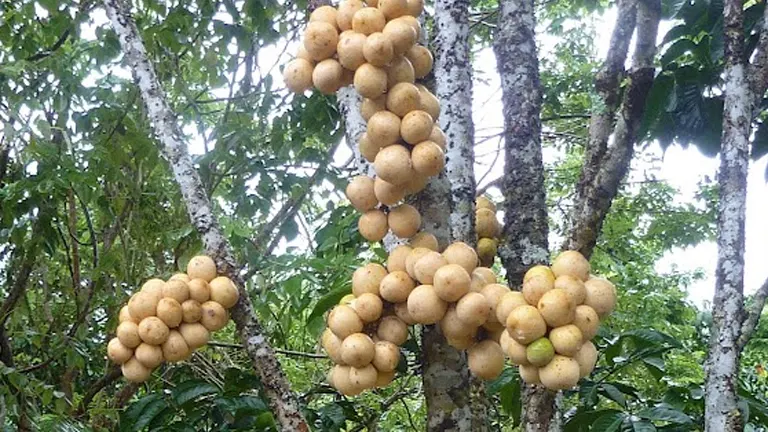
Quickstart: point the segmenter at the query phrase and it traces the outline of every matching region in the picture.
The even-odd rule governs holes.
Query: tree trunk
[[[117,34],[128,64],[138,85],[155,133],[160,141],[162,152],[171,165],[175,179],[179,186],[191,221],[199,233],[208,253],[215,259],[220,273],[227,274],[240,288],[240,301],[230,310],[247,353],[260,376],[263,389],[279,427],[286,431],[309,431],[308,427],[301,413],[299,405],[291,390],[273,350],[254,313],[249,295],[245,288],[237,263],[228,243],[221,231],[212,210],[212,206],[190,157],[181,131],[156,75],[153,65],[149,61],[137,27],[130,12],[130,7],[122,0],[105,0],[104,4],[108,15]]]

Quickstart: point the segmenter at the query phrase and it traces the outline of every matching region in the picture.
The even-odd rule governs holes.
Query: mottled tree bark
[[[125,60],[131,69],[140,91],[155,133],[159,140],[162,153],[169,162],[185,203],[191,221],[199,233],[209,255],[215,259],[220,273],[227,274],[240,288],[240,300],[231,310],[231,315],[237,326],[238,332],[248,355],[260,376],[264,391],[277,423],[284,431],[307,431],[308,427],[273,350],[255,314],[234,256],[226,239],[222,233],[212,210],[212,206],[186,147],[185,140],[156,75],[153,65],[149,61],[137,27],[130,12],[130,7],[122,0],[105,0],[104,4],[125,55]]]

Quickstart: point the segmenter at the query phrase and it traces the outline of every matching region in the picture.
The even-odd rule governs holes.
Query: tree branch
[[[114,365],[109,368],[107,372],[90,386],[87,390],[75,414],[75,417],[79,417],[86,413],[90,404],[94,398],[99,392],[122,376],[121,368],[117,365]]]
[[[751,338],[759,322],[768,297],[768,279],[767,279],[754,295],[752,301],[752,308],[747,313],[747,315],[741,328],[741,333],[738,344],[740,350],[744,349]]]
[[[750,80],[750,86],[753,97],[753,109],[755,109],[765,93],[768,82],[768,6],[763,11],[762,23],[760,29],[760,34],[757,46],[747,75]]]
[[[231,316],[237,325],[238,333],[253,364],[260,376],[264,391],[277,422],[283,430],[304,432],[310,430],[303,417],[300,408],[261,325],[254,314],[249,294],[245,289],[244,281],[239,273],[239,267],[212,211],[212,206],[187,150],[184,137],[173,113],[170,108],[153,66],[149,61],[137,27],[131,15],[129,6],[122,0],[105,0],[104,5],[121,44],[126,62],[130,67],[140,90],[154,131],[160,142],[162,152],[171,165],[175,179],[179,186],[191,221],[200,234],[207,251],[216,261],[219,272],[230,277],[240,289],[240,300],[231,310]]]
[[[276,353],[289,356],[301,357],[315,359],[325,359],[329,358],[326,355],[299,351],[278,349],[274,349]],[[244,348],[242,344],[237,344],[222,342],[213,341],[209,341],[208,344],[209,346],[216,347],[238,349],[242,349]]]

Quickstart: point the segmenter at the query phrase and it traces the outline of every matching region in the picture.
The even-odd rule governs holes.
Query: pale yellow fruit
[[[498,322],[496,316],[496,308],[499,302],[503,296],[511,291],[507,286],[500,284],[495,283],[487,285],[481,289],[480,293],[485,296],[491,306],[491,311],[489,316],[488,321],[493,322]]]
[[[572,324],[554,328],[549,331],[549,338],[556,352],[559,354],[572,357],[579,351],[583,343],[583,337],[581,332],[577,326]]]
[[[386,24],[386,19],[383,13],[374,7],[366,7],[357,11],[354,15],[352,21],[352,29],[356,32],[361,33],[367,36],[377,32],[381,32]]]
[[[201,304],[202,314],[200,322],[209,332],[217,331],[225,327],[229,319],[229,314],[223,306],[217,302],[213,301],[209,301]]]
[[[224,308],[228,309],[234,306],[239,299],[239,291],[232,280],[224,276],[220,276],[215,278],[210,282],[211,300],[221,304]]]
[[[406,22],[413,28],[417,35],[417,41],[422,31],[422,27],[420,22],[416,17],[408,15],[404,15],[404,16],[398,18]]]
[[[412,169],[410,155],[408,149],[401,145],[391,145],[380,150],[374,162],[374,168],[376,175],[380,177],[384,180],[392,184],[401,185],[405,182],[412,173]]]
[[[191,258],[187,265],[187,273],[191,279],[199,278],[209,282],[216,277],[217,273],[216,265],[212,258],[204,255],[200,255]]]
[[[349,374],[351,367],[349,366],[335,365],[331,374],[333,385],[338,391],[347,396],[353,396],[358,394],[364,390],[364,389],[353,384],[350,379],[350,374]]]
[[[384,372],[379,371],[375,385],[376,388],[382,388],[388,386],[394,379],[396,371]]]
[[[428,140],[434,142],[445,152],[446,146],[446,138],[444,133],[440,127],[436,124],[435,124],[429,137]]]
[[[131,321],[127,321],[119,324],[116,330],[116,335],[121,344],[127,348],[131,349],[137,347],[141,342],[141,338],[139,334],[139,330],[137,324]]]
[[[175,300],[180,303],[182,303],[188,299],[190,295],[188,284],[178,279],[176,280],[170,280],[164,284],[162,291],[163,297],[167,298],[171,298]]]
[[[575,305],[579,305],[584,303],[587,294],[584,282],[579,279],[569,275],[561,275],[554,281],[554,288],[557,288],[565,290]]]
[[[390,63],[394,56],[394,50],[391,41],[381,32],[376,32],[369,35],[366,40],[363,47],[363,54],[368,63],[378,67],[382,67]]]
[[[181,333],[176,330],[171,330],[167,338],[162,345],[162,350],[164,359],[169,362],[178,362],[187,358],[190,352],[190,348],[187,346],[186,342]]]
[[[526,346],[518,342],[509,336],[508,330],[505,330],[502,335],[502,341],[501,345],[505,353],[512,363],[519,366],[522,365],[528,365],[530,364],[527,358],[526,350]]]
[[[388,225],[393,234],[401,238],[409,238],[414,236],[418,231],[421,226],[421,216],[416,208],[408,204],[404,204],[390,209],[388,217]]]
[[[485,286],[496,282],[496,276],[490,268],[484,267],[478,267],[472,271],[471,275],[472,281],[470,287],[470,291],[479,293]]]
[[[511,311],[507,318],[506,325],[508,331],[511,338],[522,344],[528,344],[545,335],[547,330],[547,325],[539,312],[535,307],[528,305],[524,305],[516,308]]]
[[[338,338],[330,329],[326,328],[323,333],[321,337],[321,344],[323,348],[329,357],[334,363],[339,364],[343,364],[343,361],[341,357],[341,353],[342,339]]]
[[[407,0],[407,14],[414,17],[419,17],[423,11],[424,7],[424,0]]]
[[[480,196],[476,198],[476,209],[486,208],[494,212],[494,214],[497,210],[496,206],[491,200],[484,196]]]
[[[606,317],[612,313],[616,306],[617,298],[615,286],[611,282],[606,279],[600,278],[593,278],[585,281],[586,297],[584,303],[595,310],[601,319]]]
[[[404,324],[409,325],[413,325],[417,324],[416,320],[411,316],[407,306],[407,300],[406,302],[396,303],[394,306],[394,310],[395,314]]]
[[[361,368],[367,365],[372,361],[375,352],[374,347],[374,343],[369,336],[363,333],[354,333],[344,338],[341,347],[341,356],[344,363],[353,367]]]
[[[408,306],[408,310],[413,319],[422,324],[434,324],[441,320],[447,311],[447,303],[439,297],[431,285],[420,285],[415,288],[409,296],[407,302]]]
[[[387,69],[387,88],[390,89],[400,82],[415,83],[415,73],[413,67],[408,59],[402,56],[394,58]],[[423,105],[423,95],[422,97],[422,107]]]
[[[494,212],[486,208],[481,208],[476,211],[476,230],[478,238],[494,238],[498,236],[500,229],[499,223]]]
[[[312,88],[313,84],[313,79],[314,65],[308,60],[298,58],[287,63],[283,70],[283,80],[289,90],[295,93],[302,93]]]
[[[382,298],[387,301],[393,303],[400,303],[406,301],[410,293],[415,287],[415,283],[404,270],[394,270],[385,276],[381,281],[379,288],[379,292]]]
[[[432,118],[427,112],[420,110],[416,110],[410,112],[402,118],[400,129],[400,134],[405,141],[410,144],[415,145],[426,141],[431,133],[434,122]],[[422,164],[424,170],[434,171],[434,164],[424,160]],[[426,175],[435,175],[439,170],[435,174],[424,172],[419,173]],[[442,154],[442,150],[434,144],[440,151],[439,153]]]
[[[550,268],[550,267],[543,265],[537,265],[530,268],[525,274],[523,280],[525,282],[534,277],[539,276],[544,277],[549,280],[552,285],[554,285],[555,277]]]
[[[361,332],[364,324],[353,308],[347,305],[337,305],[330,313],[327,319],[327,324],[333,333],[342,340],[348,336],[355,333]]]
[[[151,370],[159,366],[164,360],[163,352],[160,346],[143,343],[137,347],[135,351],[135,358],[145,367]]]
[[[414,69],[415,77],[418,78],[423,78],[431,72],[434,60],[432,54],[429,49],[421,45],[412,45],[405,54],[406,58],[410,61]],[[404,24],[408,24],[403,21]],[[386,33],[386,27],[385,29],[385,35]]]
[[[471,274],[477,266],[478,259],[475,250],[470,246],[463,242],[454,242],[443,251],[443,255],[449,264],[456,264],[465,269],[468,274]]]
[[[528,279],[523,283],[522,292],[527,302],[532,305],[537,305],[542,296],[547,292],[554,289],[554,281],[544,276],[535,276]]]
[[[361,104],[361,114],[366,122],[376,113],[378,112],[387,110],[387,98],[390,96],[388,95],[382,95],[376,98],[372,99],[368,98],[364,98]]]
[[[556,257],[552,264],[551,269],[555,276],[558,277],[566,274],[577,278],[583,281],[587,281],[591,268],[589,263],[581,253],[577,251],[564,251]]]
[[[451,339],[455,340],[464,339],[469,335],[475,336],[477,327],[468,325],[458,317],[455,306],[450,306],[439,323],[440,328],[446,339]]]
[[[408,7],[407,0],[378,0],[378,8],[384,15],[387,20],[392,20],[406,14],[408,11]]]
[[[506,323],[508,317],[512,310],[519,306],[528,305],[522,293],[515,291],[511,291],[506,293],[499,299],[495,311],[498,322],[502,323]]]
[[[448,264],[444,257],[439,252],[430,251],[418,260],[413,266],[415,275],[415,279],[419,281],[423,284],[432,284],[434,279],[435,274],[439,268]]]
[[[417,33],[414,27],[410,24],[408,20],[398,18],[388,22],[385,26],[383,33],[391,42],[394,50],[394,55],[399,55],[408,54],[410,49],[413,47],[417,40]]]
[[[210,299],[210,287],[207,281],[203,279],[197,278],[198,279],[193,279],[188,283],[189,295],[190,299],[194,300],[200,303],[204,303]]]
[[[413,148],[411,157],[414,171],[418,174],[428,177],[437,175],[444,169],[446,160],[444,152],[437,144],[431,141],[421,141]],[[401,132],[405,138],[405,133],[403,127],[407,127],[406,119],[403,119],[401,126]],[[423,113],[423,111],[413,111],[408,116],[415,113]]]
[[[379,340],[387,341],[399,346],[403,344],[408,338],[408,329],[406,323],[397,316],[390,316],[392,315],[383,317],[379,323],[376,334]]]
[[[500,375],[504,366],[504,354],[499,344],[493,341],[485,340],[478,343],[468,349],[467,354],[468,365],[471,372],[476,376],[482,379],[487,380],[494,379]]]
[[[471,281],[470,275],[465,268],[457,264],[448,264],[442,266],[434,273],[433,280],[433,284],[435,291],[440,298],[447,302],[457,302],[468,293]]]
[[[435,122],[438,120],[440,112],[440,103],[436,96],[430,92],[427,88],[422,85],[419,85],[421,100],[422,111],[423,110],[430,114],[430,115]]]
[[[162,288],[165,283],[165,281],[161,279],[157,278],[153,278],[146,281],[142,286],[140,291],[143,292],[152,294],[158,297],[158,301],[162,296]]]
[[[343,31],[352,29],[353,18],[356,12],[366,6],[361,0],[344,0],[339,3],[336,18],[338,28]]]
[[[176,327],[181,323],[183,316],[182,306],[175,299],[167,297],[160,300],[157,307],[157,317],[163,321],[170,329]]]
[[[470,292],[465,295],[457,302],[456,309],[459,319],[466,323],[467,325],[477,327],[483,325],[487,320],[491,310],[491,306],[486,297],[479,293],[475,292]]]
[[[372,209],[379,203],[374,193],[374,179],[367,176],[355,176],[347,186],[345,192],[353,207],[360,212],[364,212]]]
[[[409,254],[406,258],[405,265],[406,263],[406,270],[409,275],[412,278],[417,280],[415,269],[415,264],[423,257],[432,251],[429,249],[422,247],[413,247],[412,251]]]
[[[170,331],[168,326],[163,321],[157,317],[147,317],[141,321],[138,327],[138,332],[141,339],[144,342],[151,345],[160,345],[166,340]]]
[[[577,361],[569,357],[559,355],[555,355],[551,362],[545,366],[539,369],[539,378],[544,386],[551,390],[566,390],[572,388],[577,384],[580,377],[580,368]]]
[[[552,289],[544,294],[539,301],[537,307],[542,316],[550,327],[558,327],[563,326],[572,322],[575,316],[575,306],[566,292],[561,289]]]
[[[398,83],[386,94],[386,108],[396,115],[402,118],[412,111],[420,109],[420,94],[418,89],[414,84],[408,83]]]
[[[131,316],[127,305],[121,308],[119,314],[119,323],[121,323],[127,321],[133,322],[137,323],[138,321]]]
[[[458,337],[452,337],[450,338],[446,337],[446,340],[449,345],[458,350],[466,350],[474,346],[477,342],[476,335],[476,331],[471,334],[465,334]]]
[[[372,362],[373,366],[380,372],[389,372],[395,370],[400,360],[400,351],[398,346],[388,341],[380,341],[375,343],[375,353]]]
[[[178,329],[190,349],[196,349],[201,347],[208,343],[210,335],[209,331],[201,323],[182,323]]]
[[[356,298],[354,294],[347,294],[341,298],[338,304],[343,305],[350,305],[355,298]]]
[[[399,157],[390,163],[403,163],[405,168],[393,167],[399,174],[410,173],[410,157],[409,153],[405,147],[392,145],[400,139],[400,130],[401,120],[394,113],[387,111],[380,111],[371,116],[368,122],[366,131],[368,139],[380,147],[385,147],[379,153],[383,152],[391,147],[397,150],[389,150],[388,157],[398,156]],[[394,181],[385,178],[383,179],[393,184],[399,185],[404,183],[406,179],[397,179]],[[407,161],[406,163],[403,155],[407,156]],[[380,155],[377,153],[377,160]]]
[[[413,249],[413,248],[407,245],[399,245],[393,249],[389,254],[386,267],[389,272],[402,271],[406,270],[405,262],[407,257]],[[391,300],[384,298],[389,301]]]
[[[367,133],[363,133],[360,137],[358,144],[358,147],[362,156],[369,162],[373,162],[381,147],[377,144],[368,139]]]
[[[495,259],[497,253],[498,243],[495,239],[489,238],[480,238],[478,241],[477,252],[480,263],[484,266],[492,266]]]
[[[368,63],[365,63],[357,68],[354,75],[354,87],[359,94],[366,98],[376,98],[380,97],[386,92],[388,79],[386,70],[380,68]]]
[[[555,352],[553,345],[549,339],[545,337],[542,337],[529,344],[526,348],[526,357],[529,364],[539,367],[541,367],[547,364],[553,359]]]
[[[343,67],[336,59],[328,58],[316,64],[312,74],[312,80],[314,87],[318,89],[321,93],[330,95],[334,93],[340,88],[342,83]]]
[[[356,311],[358,315],[364,322],[368,323],[376,321],[381,317],[383,309],[383,303],[380,297],[377,295],[369,293],[365,293],[358,297],[351,303],[351,307]]]
[[[128,303],[128,310],[132,318],[139,321],[147,317],[156,315],[156,310],[159,298],[156,294],[148,292],[141,291],[131,296],[131,297]]]
[[[371,242],[382,241],[388,230],[387,215],[382,211],[377,209],[373,209],[362,214],[358,222],[358,229],[361,235],[367,240]]]
[[[324,22],[315,21],[308,24],[303,37],[303,44],[310,57],[316,61],[320,61],[331,57],[335,54],[339,36],[335,25]]]
[[[525,383],[530,384],[537,384],[541,383],[539,376],[539,368],[535,366],[529,365],[519,365],[519,373],[521,378]]]
[[[136,358],[132,358],[121,366],[122,373],[126,380],[136,383],[141,383],[147,380],[151,375],[151,369],[147,368],[140,363]]]
[[[596,335],[598,331],[600,322],[598,315],[592,307],[585,305],[578,305],[575,309],[573,324],[577,326],[581,332],[584,340],[587,341],[593,339]]]
[[[429,177],[421,175],[415,172],[414,171],[411,177],[404,185],[406,195],[413,195],[418,193],[425,189],[429,181]]]
[[[358,297],[365,293],[370,293],[379,296],[379,287],[382,281],[387,274],[387,270],[382,265],[375,263],[369,263],[355,270],[352,276],[352,291],[355,296]]]
[[[312,65],[314,65],[314,59],[310,56],[308,52],[302,42],[302,44],[299,44],[295,57],[295,58],[300,59],[307,60]]]
[[[191,279],[190,278],[186,273],[177,273],[172,276],[169,280],[181,280],[185,282],[185,283],[189,283]]]
[[[376,177],[374,183],[374,197],[377,201],[385,205],[390,206],[394,205],[401,201],[405,196],[405,187],[401,185],[394,185],[385,181],[378,177]]]
[[[331,6],[325,5],[319,7],[313,11],[310,15],[309,22],[318,22],[316,21],[326,22],[334,26],[337,26],[337,9]]]
[[[133,355],[134,351],[121,343],[119,339],[116,337],[110,340],[107,347],[107,354],[109,359],[113,362],[117,364],[122,364],[128,361]]]
[[[350,380],[353,385],[365,389],[369,389],[374,387],[379,374],[372,364],[369,364],[360,368],[350,367]]]
[[[436,236],[428,232],[424,231],[419,233],[415,236],[410,239],[409,243],[412,248],[423,248],[434,251],[438,251],[439,245]]]
[[[201,305],[198,301],[190,299],[181,304],[182,316],[182,321],[186,323],[195,323],[201,320],[202,314],[202,310]]]
[[[579,364],[580,374],[581,378],[588,376],[594,369],[597,361],[598,355],[597,349],[592,342],[586,341],[575,355],[574,360]]]

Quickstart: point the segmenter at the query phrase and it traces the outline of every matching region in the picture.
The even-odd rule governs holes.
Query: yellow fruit
[[[429,137],[428,140],[434,142],[445,152],[446,146],[446,138],[444,133],[440,127],[436,124],[435,124]]]
[[[398,145],[392,145],[400,139],[400,129],[401,121],[394,113],[387,111],[379,111],[372,116],[368,122],[366,132],[368,140],[382,148],[377,156],[376,161],[384,151],[391,152],[386,156],[390,158],[397,156],[398,158],[390,161],[389,163],[398,163],[403,164],[403,167],[396,166],[390,168],[401,174],[411,172],[410,167],[410,155],[405,147]],[[405,179],[396,179],[393,181],[386,178],[382,178],[390,183],[400,185],[404,183]]]
[[[417,34],[415,28],[410,24],[408,20],[398,18],[388,22],[385,26],[383,33],[391,42],[395,55],[400,55],[407,54],[417,41]]]
[[[375,242],[382,240],[386,234],[388,230],[387,216],[382,210],[374,209],[366,212],[361,215],[358,224],[358,229],[361,235],[368,241]]]
[[[427,185],[429,181],[429,178],[414,172],[412,176],[404,185],[406,195],[414,195],[424,190]]]
[[[351,396],[359,394],[364,389],[353,384],[350,379],[350,371],[351,367],[349,366],[335,365],[331,375],[332,379],[331,380],[334,386],[338,391],[347,396]]]
[[[384,180],[394,185],[402,185],[412,173],[412,169],[410,155],[408,149],[401,145],[391,145],[380,150],[375,159],[374,164],[374,168],[376,175],[380,177]]]
[[[475,292],[469,292],[460,299],[456,305],[456,310],[458,318],[467,324],[467,325],[477,327],[482,325],[486,322],[491,310],[491,306],[486,297],[479,293]]]
[[[234,306],[239,299],[239,291],[232,280],[224,276],[220,276],[215,278],[210,282],[211,300],[221,304],[224,308],[228,309]]]
[[[556,352],[559,354],[572,357],[579,351],[583,343],[582,333],[576,325],[571,324],[550,329],[549,338]]]
[[[528,305],[522,293],[515,291],[511,291],[504,294],[498,301],[495,311],[497,319],[499,323],[506,323],[508,317],[512,310],[519,306]]]
[[[131,349],[137,347],[141,343],[141,339],[139,335],[138,325],[133,322],[127,321],[120,324],[119,325],[116,330],[116,335],[121,344],[127,348]]]
[[[480,292],[482,288],[489,284],[496,283],[496,277],[492,270],[486,267],[478,267],[472,271],[471,275],[472,281],[469,289],[473,292]]]
[[[383,303],[380,297],[377,295],[369,293],[365,293],[355,299],[351,304],[351,306],[362,320],[367,323],[374,322],[380,318],[383,310]]]
[[[157,317],[165,323],[170,328],[176,327],[181,323],[183,316],[182,308],[178,301],[172,298],[164,298],[159,301],[157,308]]]
[[[564,289],[576,306],[584,303],[587,294],[584,282],[579,279],[569,275],[561,275],[554,281],[554,288]]]
[[[190,349],[196,349],[201,347],[208,343],[210,335],[209,331],[201,323],[182,323],[178,329]]]
[[[185,282],[185,283],[189,283],[191,279],[190,278],[186,273],[177,273],[172,276],[169,280],[181,280]]]
[[[411,44],[411,46],[405,54],[406,58],[410,61],[414,69],[415,77],[418,78],[423,78],[431,72],[434,60],[432,54],[429,49],[421,45],[415,45]],[[385,29],[385,35],[386,33],[386,27]]]
[[[115,337],[109,341],[107,348],[107,353],[110,360],[117,364],[122,364],[128,361],[133,355],[133,350],[123,345],[117,337]]]
[[[380,341],[387,341],[399,346],[406,342],[408,335],[408,329],[406,323],[397,316],[393,316],[389,315],[382,318],[378,326],[376,335]]]
[[[156,310],[159,299],[155,294],[148,292],[140,291],[131,297],[128,303],[128,310],[132,318],[139,321],[147,317],[156,315]]]
[[[306,49],[303,44],[299,44],[295,57],[295,58],[300,59],[306,60],[313,66],[315,61],[314,60],[309,54]]]
[[[413,266],[415,275],[415,279],[424,284],[432,284],[433,282],[434,276],[438,269],[443,266],[448,264],[444,257],[440,254],[434,251],[430,251],[418,260]]]
[[[599,328],[599,317],[595,310],[589,306],[585,305],[578,305],[575,309],[573,324],[577,326],[581,332],[584,340],[587,341],[593,339],[597,333]]]
[[[283,80],[289,90],[295,93],[302,93],[312,88],[313,84],[313,79],[314,65],[309,61],[304,59],[298,58],[287,63],[283,70]]]
[[[440,103],[436,96],[430,92],[427,88],[422,85],[418,85],[420,91],[421,101],[422,110],[423,110],[430,114],[430,115],[435,122],[438,120],[440,112]]]
[[[361,332],[363,328],[363,322],[357,314],[354,309],[346,305],[337,305],[330,313],[327,319],[327,324],[333,333],[342,340],[351,334]]]
[[[467,353],[468,365],[471,372],[476,376],[482,379],[487,380],[494,379],[500,375],[503,369],[504,363],[504,354],[499,344],[493,341],[486,340],[478,343],[468,349]]]
[[[415,73],[413,67],[408,59],[402,56],[394,58],[387,69],[387,88],[389,89],[393,88],[396,84],[401,82],[414,83],[415,79]],[[423,105],[423,95],[422,97],[422,107]]]
[[[170,280],[164,284],[162,292],[164,298],[172,298],[181,304],[189,298],[190,294],[188,285],[184,282],[180,280]]]
[[[412,251],[409,254],[406,258],[405,265],[406,263],[406,270],[409,275],[412,279],[417,279],[415,271],[415,265],[420,259],[426,255],[431,252],[431,250],[423,247],[413,247]]]
[[[476,198],[476,209],[486,208],[490,210],[495,213],[497,210],[496,206],[491,200],[484,196],[480,196]]]
[[[357,11],[354,15],[352,21],[352,29],[356,32],[361,33],[367,36],[377,32],[381,32],[386,24],[386,19],[382,12],[373,7],[366,7]]]
[[[343,305],[350,305],[355,299],[356,298],[354,294],[347,294],[341,298],[338,304]]]
[[[369,162],[373,162],[381,147],[377,144],[368,139],[367,133],[363,133],[360,137],[358,144],[359,149],[362,156]]]
[[[383,372],[379,371],[375,385],[376,388],[382,388],[388,386],[394,379],[395,375],[395,371],[387,372]]]
[[[341,353],[342,339],[338,338],[330,329],[326,328],[322,335],[321,340],[321,344],[323,348],[333,362],[337,364],[344,364],[341,357]]]
[[[544,319],[550,327],[560,327],[571,323],[575,316],[575,306],[566,292],[561,289],[554,289],[545,293],[538,302],[538,309]]]
[[[182,321],[186,323],[195,323],[199,321],[202,317],[202,309],[201,305],[198,301],[190,299],[181,304],[182,314]]]
[[[151,370],[159,366],[163,362],[164,358],[162,349],[160,346],[143,343],[137,347],[135,351],[135,359],[145,367]]]
[[[388,95],[382,95],[376,98],[372,99],[368,98],[364,98],[361,104],[361,114],[366,122],[376,113],[378,112],[387,110],[387,98],[390,96]]]
[[[388,217],[388,225],[393,234],[401,238],[409,238],[414,236],[418,231],[421,225],[421,216],[416,208],[408,204],[403,204],[395,208],[391,208]]]
[[[364,97],[374,99],[382,96],[387,91],[387,72],[383,69],[368,63],[365,63],[357,68],[354,75],[354,86],[357,92]]]
[[[420,94],[418,89],[414,84],[408,83],[398,83],[386,94],[386,108],[396,115],[402,118],[412,111],[420,109]]]
[[[312,80],[314,87],[324,94],[333,94],[340,88],[342,83],[343,67],[337,60],[330,58],[318,62],[312,73]]]
[[[465,339],[469,336],[475,336],[478,327],[468,325],[458,317],[455,307],[450,306],[439,323],[440,328],[444,336],[449,340],[460,340]]]
[[[214,301],[209,301],[201,304],[202,314],[200,322],[209,332],[217,331],[225,327],[229,319],[229,315],[224,307],[220,304]]]
[[[472,347],[477,343],[476,336],[476,331],[471,334],[466,334],[459,337],[446,337],[446,340],[449,345],[458,350],[466,350]]]
[[[311,58],[316,61],[320,61],[331,57],[335,54],[338,41],[338,32],[335,26],[325,22],[314,21],[308,24],[304,34],[303,44]]]
[[[457,264],[449,264],[441,266],[434,274],[433,279],[434,290],[441,299],[447,302],[457,302],[469,292],[469,287],[471,282],[471,278],[468,272],[461,266]]]
[[[123,376],[130,382],[139,383],[146,381],[151,375],[151,370],[145,367],[135,358],[131,358],[131,359],[124,363],[121,368]]]
[[[337,26],[337,9],[331,6],[325,5],[314,10],[310,15],[309,22],[317,22],[317,21],[329,23],[335,27]]]
[[[382,265],[374,263],[369,263],[355,270],[352,277],[352,291],[355,296],[358,297],[365,293],[370,293],[379,296],[379,287],[382,281],[387,274],[387,270]]]
[[[369,364],[360,368],[350,367],[350,380],[354,386],[356,386],[365,389],[373,388],[378,377],[378,373],[374,366]]]
[[[535,366],[529,365],[519,365],[519,373],[521,378],[525,383],[530,384],[537,384],[541,383],[539,376],[539,368]]]
[[[488,321],[493,322],[498,322],[496,316],[496,308],[498,304],[502,297],[510,291],[508,287],[504,285],[495,283],[487,285],[481,289],[480,293],[485,296],[491,306],[491,311],[489,316]]]
[[[539,369],[539,378],[544,386],[553,391],[570,389],[576,385],[580,377],[580,368],[578,362],[572,358],[559,355],[555,355],[551,362],[545,366]]]
[[[529,364],[539,367],[545,366],[547,364],[553,359],[555,352],[553,345],[549,339],[545,337],[542,337],[529,344],[526,348],[526,358]]]
[[[378,177],[376,177],[374,183],[374,197],[377,201],[385,205],[390,206],[394,205],[401,201],[405,196],[405,187],[401,185],[394,185],[385,181]]]
[[[434,251],[438,251],[439,246],[437,238],[432,234],[428,232],[425,231],[418,233],[410,239],[409,243],[412,248],[423,248]]]
[[[193,279],[188,283],[189,295],[190,299],[194,300],[200,303],[204,303],[210,299],[210,287],[207,281],[203,279],[197,278],[198,279]]]
[[[475,250],[470,246],[463,242],[454,242],[443,251],[443,255],[449,264],[456,264],[460,266],[469,273],[473,272],[477,266],[478,259]]]
[[[170,331],[168,326],[160,319],[156,317],[147,317],[141,321],[138,327],[138,334],[143,342],[152,345],[160,345],[166,340]]]
[[[597,351],[593,343],[589,341],[586,341],[579,350],[574,357],[574,360],[579,364],[580,374],[581,378],[588,376],[594,369],[598,355]]]
[[[500,227],[499,223],[494,212],[486,208],[481,208],[476,211],[476,230],[478,238],[495,238],[499,235]]]
[[[121,308],[119,314],[119,323],[121,323],[127,321],[133,322],[137,323],[138,321],[133,318],[130,314],[130,312],[127,305]]]
[[[354,333],[344,338],[341,347],[341,356],[344,363],[353,367],[361,368],[369,364],[372,360],[375,354],[374,343],[368,335],[361,333]]]
[[[202,255],[193,257],[188,263],[187,268],[187,273],[191,279],[201,278],[208,282],[217,276],[217,270],[216,265],[212,258]]]
[[[419,17],[424,9],[424,0],[407,0],[407,14],[414,17]]]
[[[364,212],[372,209],[379,203],[374,193],[374,179],[367,176],[355,176],[347,186],[345,192],[353,207],[360,212]]]
[[[387,20],[392,20],[406,14],[408,11],[408,5],[406,0],[378,0],[378,8],[384,15]]]
[[[522,292],[527,302],[532,305],[537,305],[542,296],[547,292],[555,288],[553,281],[543,276],[536,276],[530,278],[523,283]]]
[[[444,152],[437,144],[431,141],[421,141],[413,148],[411,156],[413,168],[416,173],[425,177],[437,176],[443,169],[446,161]],[[402,128],[407,125],[405,118],[401,124],[401,132],[405,138],[405,133]],[[412,111],[406,118],[412,114],[417,113],[423,113],[423,111]]]
[[[511,338],[522,344],[528,344],[545,335],[547,330],[547,325],[539,312],[535,307],[528,305],[524,305],[516,308],[511,311],[507,318],[506,325],[508,331]]]
[[[380,372],[389,372],[395,370],[399,362],[400,356],[400,351],[398,346],[388,341],[380,341],[375,343],[375,353],[372,362],[373,366]]]
[[[406,301],[410,293],[415,287],[415,283],[405,271],[399,270],[392,271],[383,278],[380,283],[379,289],[381,297],[385,300],[392,303],[400,303]]]
[[[595,310],[601,319],[606,317],[612,313],[616,306],[617,299],[615,286],[611,282],[606,279],[600,278],[593,278],[585,281],[586,297],[584,303]]]
[[[500,344],[505,353],[510,359],[512,363],[519,366],[522,365],[528,365],[530,364],[527,357],[527,347],[513,339],[509,335],[508,331],[504,330],[501,338],[502,342]]]
[[[190,352],[185,340],[181,334],[176,330],[171,330],[167,338],[162,345],[162,350],[164,359],[169,362],[176,362],[181,361],[187,358]]]
[[[439,297],[431,285],[420,285],[415,288],[409,296],[407,302],[408,306],[408,310],[413,319],[422,324],[434,324],[441,320],[447,311],[447,303]]]
[[[395,314],[404,324],[409,325],[413,325],[417,324],[416,320],[411,316],[408,310],[407,305],[407,300],[406,302],[396,303],[394,306],[394,310]]]
[[[418,110],[410,112],[403,117],[400,127],[400,134],[405,141],[410,144],[415,145],[427,140],[431,133],[434,122],[431,116],[426,111]],[[425,167],[433,167],[430,171],[434,171],[434,163],[430,164],[425,161],[424,163]],[[436,175],[434,174],[429,174],[421,173],[425,175]]]
[[[361,0],[344,0],[339,3],[336,18],[338,28],[344,31],[352,29],[352,23],[354,14],[359,10],[366,6]]]
[[[550,268],[550,267],[543,265],[537,265],[530,268],[525,274],[523,280],[525,282],[532,278],[537,276],[541,276],[547,279],[554,286],[555,277]]]
[[[394,50],[391,42],[382,32],[375,32],[368,36],[363,47],[363,53],[368,63],[378,67],[382,67],[390,63],[394,56]]]
[[[555,276],[568,275],[575,277],[583,281],[588,281],[590,269],[590,264],[582,254],[577,251],[564,251],[556,257],[552,264],[551,269]]]
[[[482,265],[487,266],[492,266],[496,256],[497,252],[498,243],[495,239],[489,238],[481,238],[478,240],[477,253],[480,261]]]
[[[407,245],[400,245],[391,250],[389,255],[386,267],[389,272],[402,271],[406,270],[405,262],[407,257],[413,249],[413,248]]]
[[[148,280],[142,285],[140,292],[149,293],[156,296],[158,299],[162,297],[162,288],[165,283],[162,279],[155,278]]]

